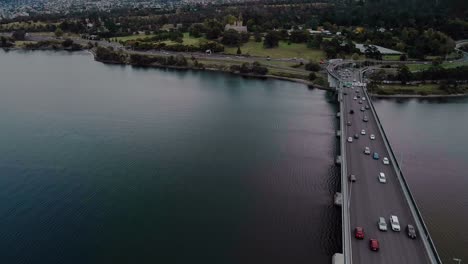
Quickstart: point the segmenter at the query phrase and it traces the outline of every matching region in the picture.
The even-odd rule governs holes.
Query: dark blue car
[[[377,152],[374,152],[373,157],[373,159],[378,160],[379,158],[379,156]]]

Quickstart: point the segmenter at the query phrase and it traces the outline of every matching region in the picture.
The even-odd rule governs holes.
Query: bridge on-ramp
[[[341,192],[338,199],[341,205],[342,213],[342,252],[337,254],[333,258],[333,262],[351,264],[374,264],[379,263],[397,264],[442,263],[413,196],[401,170],[381,122],[374,108],[371,98],[368,94],[365,85],[361,83],[362,75],[366,68],[355,64],[351,61],[342,61],[338,60],[330,63],[327,69],[329,85],[335,89],[340,107],[340,130],[338,134],[340,138],[340,157],[336,159],[341,165]],[[389,219],[391,215],[398,216],[401,231],[392,231]],[[412,239],[408,237],[406,229],[408,225],[414,226],[417,232],[417,239]],[[384,218],[389,231],[379,231],[378,222],[380,217]],[[355,239],[355,227],[361,227],[364,231],[364,239]],[[370,239],[376,239],[379,243],[379,249],[376,253],[370,249]],[[379,176],[381,172],[385,175],[386,183],[379,182]],[[354,175],[356,180],[350,182],[350,175]],[[370,151],[369,155],[364,153],[366,146]],[[383,158],[388,159],[388,164],[384,164]],[[374,153],[378,154],[378,159],[374,159]]]

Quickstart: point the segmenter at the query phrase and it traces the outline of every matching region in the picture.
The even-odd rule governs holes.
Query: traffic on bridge
[[[363,70],[352,67],[335,67],[330,78],[334,78],[340,104],[342,173],[342,193],[343,223],[343,247],[344,263],[385,263],[391,264],[400,263],[416,264],[421,263],[441,263],[437,253],[420,214],[401,173],[383,130],[361,77]]]

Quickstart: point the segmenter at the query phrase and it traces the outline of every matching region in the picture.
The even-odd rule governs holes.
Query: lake
[[[89,53],[0,51],[0,157],[0,247],[2,263],[283,263],[329,263],[331,255],[340,249],[340,210],[332,205],[332,195],[339,187],[339,172],[334,164],[337,145],[335,131],[337,127],[336,106],[324,91],[307,89],[304,85],[281,81],[248,79],[220,73],[142,69],[127,66],[105,65],[94,61]]]

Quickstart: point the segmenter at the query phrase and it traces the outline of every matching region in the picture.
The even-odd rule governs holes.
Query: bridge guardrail
[[[340,139],[341,171],[341,175],[342,211],[342,251],[344,256],[344,260],[345,264],[352,264],[351,232],[350,225],[350,220],[348,202],[348,184],[346,175],[347,175],[346,153],[345,148],[346,144],[345,137],[345,128],[343,111],[344,109],[344,102],[342,94],[340,94],[340,113],[341,111],[340,119],[340,125],[341,135]],[[337,77],[333,71],[335,65],[329,65],[326,71],[336,79],[339,80],[338,75]],[[338,81],[338,87],[342,84]]]
[[[442,264],[442,262],[435,247],[434,243],[430,235],[427,227],[425,223],[415,200],[412,194],[409,186],[405,178],[397,161],[397,159],[394,153],[384,129],[367,92],[367,89],[363,89],[369,102],[371,109],[380,131],[383,136],[385,144],[391,156],[393,166],[396,170],[397,174],[398,175],[403,188],[407,197],[412,204],[415,210],[414,210],[422,228],[418,228],[425,233],[424,235],[429,244],[430,249],[432,252],[431,261],[434,263]]]

